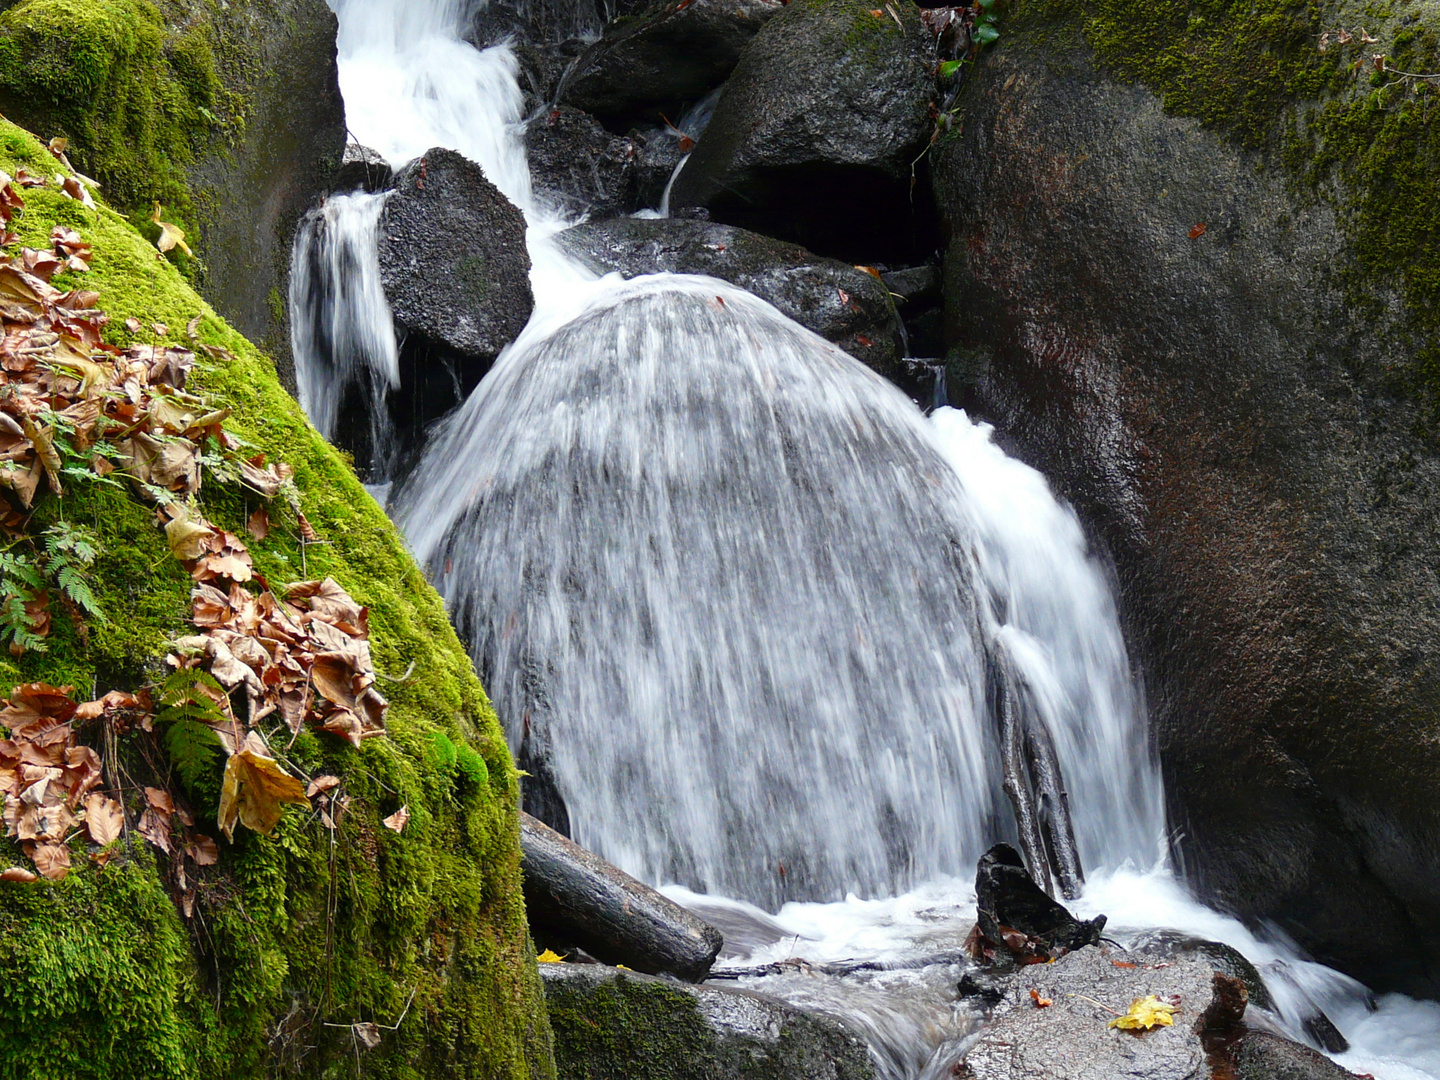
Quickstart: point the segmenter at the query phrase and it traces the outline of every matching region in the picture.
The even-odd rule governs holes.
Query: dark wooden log
[[[703,981],[724,942],[720,932],[690,912],[526,814],[521,813],[521,833],[523,884],[529,919],[534,933],[574,944],[597,959],[650,974],[662,974],[693,982]]]
[[[1071,900],[1079,897],[1084,880],[1068,798],[1051,733],[1042,718],[1032,712],[1027,717],[1025,728],[1025,745],[1030,774],[1038,797],[1040,824],[1046,840],[1050,868],[1065,898]]]
[[[1025,750],[1026,738],[1016,690],[1014,673],[1003,647],[995,642],[989,655],[991,705],[999,721],[1003,787],[1012,806],[1018,831],[1021,850],[1032,880],[1048,895],[1053,895],[1049,864],[1029,780]]]

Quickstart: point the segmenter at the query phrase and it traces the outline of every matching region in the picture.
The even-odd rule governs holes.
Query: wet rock
[[[453,151],[434,148],[395,175],[395,191],[381,213],[379,254],[382,282],[395,321],[408,337],[416,336],[465,362],[471,371],[483,371],[523,327],[533,306],[523,216],[488,180],[479,166]]]
[[[339,193],[360,190],[375,192],[388,187],[393,178],[393,168],[379,152],[354,142],[348,142],[340,166],[333,179],[333,189]]]
[[[1038,952],[1078,949],[1098,943],[1107,918],[1102,915],[1087,921],[1077,919],[1038,886],[1026,868],[1019,852],[1009,844],[996,844],[979,859],[976,878],[978,923],[981,933],[997,948],[1014,950],[1005,931],[1017,931],[1029,940],[1025,948]]]
[[[617,19],[607,26],[604,35],[580,56],[560,87],[559,100],[587,111],[612,124],[655,123],[667,112],[673,120],[684,103],[699,99],[726,80],[740,59],[742,51],[763,24],[783,8],[779,0],[692,0],[688,3],[662,0],[637,17]]]
[[[518,5],[499,3],[492,1],[484,4],[471,5],[471,11],[461,33],[462,38],[477,48],[487,48],[508,39],[514,45],[550,45],[568,40],[591,38],[598,34],[602,23],[601,8],[590,0],[526,0]]]
[[[1113,77],[1082,38],[1056,22],[1018,20],[966,81],[959,104],[965,122],[932,152],[936,191],[950,234],[944,273],[950,345],[989,352],[990,364],[970,400],[1004,431],[1007,448],[1044,472],[1114,559],[1128,641],[1151,691],[1152,726],[1188,873],[1213,902],[1248,919],[1273,919],[1313,955],[1379,988],[1440,993],[1440,750],[1432,719],[1440,714],[1439,619],[1431,538],[1440,526],[1440,459],[1417,360],[1440,341],[1433,330],[1407,340],[1397,326],[1406,309],[1394,292],[1361,307],[1341,286],[1357,265],[1347,215],[1300,197],[1284,160],[1168,110],[1169,98]],[[1406,142],[1395,161],[1429,152]]]
[[[536,936],[573,944],[602,961],[624,964],[633,970],[694,981],[703,980],[724,942],[720,933],[695,915],[525,813],[521,815],[522,872],[528,917]]]
[[[658,126],[631,129],[628,136],[636,149],[635,168],[634,209],[660,209],[666,189],[677,167],[694,142],[677,129]]]
[[[1355,1075],[1316,1051],[1271,1033],[1254,1031],[1245,1033],[1233,1046],[1230,1053],[1236,1080],[1353,1080]]]
[[[637,149],[629,137],[612,135],[588,114],[567,105],[559,105],[532,118],[526,127],[525,139],[532,179],[538,198],[572,219],[582,215],[592,218],[607,218],[630,209],[635,199]]]
[[[598,965],[540,964],[540,968],[555,1045],[556,1071],[567,1080],[873,1080],[875,1075],[865,1043],[836,1022],[748,991],[679,984]]]
[[[1240,980],[1245,986],[1250,1004],[1258,1008],[1273,1009],[1273,1001],[1258,970],[1241,952],[1221,942],[1208,940],[1171,930],[1156,930],[1147,932],[1130,941],[1130,946],[1137,951],[1162,953],[1168,956],[1184,956],[1202,958],[1223,974]]]
[[[955,1071],[959,1080],[1025,1080],[1063,1076],[1070,1080],[1194,1080],[1209,1073],[1199,1031],[1216,1002],[1215,973],[1207,963],[1181,958],[1164,966],[1119,968],[1097,948],[1087,946],[1052,963],[1023,967],[1013,976],[990,1021]],[[1125,1012],[1132,1000],[1152,995],[1178,996],[1180,1004],[1172,1026],[1136,1033],[1107,1027],[1116,1012]],[[1051,1005],[1039,1007],[1029,993],[1033,990]]]
[[[708,222],[668,219],[619,219],[578,226],[560,234],[560,244],[601,271],[617,270],[627,277],[658,272],[702,274],[720,278],[756,294],[797,322],[833,342],[880,373],[901,382],[908,372],[899,361],[899,327],[887,291],[879,280],[853,266],[812,254],[801,247],[733,227]]]
[[[898,20],[864,0],[797,0],[757,32],[722,93],[710,124],[674,186],[672,206],[707,206],[716,219],[799,242],[816,251],[858,262],[900,256],[918,243],[933,249],[934,234],[923,211],[923,191],[912,199],[912,168],[931,135],[932,43],[913,4],[898,5]]]

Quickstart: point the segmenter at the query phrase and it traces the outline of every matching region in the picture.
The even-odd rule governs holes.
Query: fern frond
[[[88,614],[100,622],[104,622],[105,618],[87,580],[76,567],[64,566],[56,576],[57,583],[63,593]]]
[[[221,752],[222,746],[215,732],[204,724],[188,718],[174,720],[166,729],[164,737],[173,765],[188,789],[194,788],[213,772],[215,763]]]

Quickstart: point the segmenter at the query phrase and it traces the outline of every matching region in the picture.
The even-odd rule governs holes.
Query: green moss
[[[171,220],[182,225],[190,210],[184,171],[218,123],[222,90],[207,28],[195,25],[172,33],[160,11],[148,0],[22,0],[0,15],[0,108],[20,121],[43,116],[53,129],[43,134],[68,138],[74,164],[100,181],[112,204],[142,219],[154,200],[165,204]]]
[[[25,1062],[17,1075],[48,1077],[354,1075],[357,1064],[351,1022],[403,1023],[359,1059],[366,1077],[521,1077],[554,1075],[519,887],[517,777],[492,710],[442,607],[384,514],[278,385],[272,363],[222,321],[120,215],[103,206],[94,212],[50,189],[30,189],[17,228],[24,243],[42,245],[54,224],[71,225],[94,245],[93,270],[73,283],[100,291],[110,340],[129,343],[125,319],[169,325],[171,341],[197,316],[202,340],[231,350],[235,359],[197,368],[193,387],[235,410],[226,428],[271,459],[292,464],[304,512],[325,543],[301,545],[294,518],[272,506],[274,528],[265,542],[249,544],[258,570],[274,583],[331,575],[370,610],[373,655],[391,703],[388,738],[368,740],[360,751],[328,735],[303,734],[289,751],[310,770],[335,773],[355,800],[332,835],[315,816],[290,810],[272,839],[240,830],[233,845],[222,841],[220,865],[201,870],[194,919],[176,914],[174,868],[163,858],[157,866],[138,842],[123,859],[102,869],[81,868],[60,885],[0,886],[0,1063]],[[105,545],[96,580],[107,619],[83,632],[59,616],[47,652],[0,658],[0,687],[35,679],[76,685],[82,692],[140,685],[157,674],[167,640],[187,626],[189,581],[168,553],[151,509],[113,486],[76,484],[63,499],[46,498],[37,517],[42,523],[62,514],[96,528]],[[214,522],[238,532],[256,504],[236,490],[207,481],[201,507]],[[49,156],[29,134],[0,121],[0,169],[39,171]],[[115,752],[131,791],[165,763],[139,734],[125,737]],[[412,818],[398,836],[379,823],[403,804]],[[212,807],[197,806],[199,830],[216,836]],[[437,736],[456,749],[453,766],[436,762]],[[57,986],[53,970],[73,963],[75,975]]]
[[[1332,206],[1346,242],[1346,257],[1336,263],[1333,277],[1362,318],[1390,340],[1398,362],[1388,378],[1421,402],[1427,417],[1420,434],[1431,438],[1440,428],[1440,134],[1434,121],[1440,85],[1375,71],[1374,56],[1384,56],[1392,68],[1425,75],[1440,72],[1440,12],[1431,0],[1408,0],[1389,8],[1337,0],[1322,3],[1271,0],[1041,0],[1022,12],[1021,28],[1049,44],[1060,27],[1080,32],[1109,73],[1154,89],[1170,113],[1197,118],[1241,147],[1260,152],[1257,165],[1282,169],[1300,203],[1322,201]],[[1322,33],[1363,27],[1377,40],[1344,44],[1332,38],[1324,52],[1319,49]],[[1404,316],[1394,320],[1388,311],[1395,295],[1403,301]]]

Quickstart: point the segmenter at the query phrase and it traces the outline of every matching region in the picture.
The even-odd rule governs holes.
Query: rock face
[[[1353,1080],[1354,1074],[1336,1064],[1318,1052],[1267,1032],[1248,1032],[1237,1041],[1231,1052],[1236,1080]]]
[[[599,965],[540,964],[555,1045],[557,1071],[562,1080],[873,1080],[875,1074],[864,1042],[832,1021],[799,1011],[762,995],[739,990],[686,986]]]
[[[332,187],[338,192],[361,190],[372,192],[387,188],[393,179],[393,168],[377,150],[350,141],[346,146],[340,165],[332,178]]]
[[[911,202],[912,168],[931,134],[932,46],[914,5],[897,5],[898,20],[864,0],[793,0],[750,42],[717,104],[713,118],[676,183],[671,206],[707,206],[716,219],[793,240],[823,253],[860,261],[914,246],[925,221]],[[923,237],[933,248],[933,232]]]
[[[166,3],[164,17],[149,3],[78,5],[57,0],[20,0],[0,7],[0,112],[46,137],[67,136],[74,165],[99,180],[110,203],[148,228],[152,201],[164,203],[168,220],[185,228],[199,263],[188,266],[207,299],[241,331],[275,357],[283,378],[293,388],[285,297],[292,237],[299,219],[327,187],[345,146],[345,124],[336,63],[336,19],[323,0],[235,0],[223,5],[187,0]]]
[[[703,980],[724,943],[721,934],[698,917],[526,814],[521,815],[522,866],[529,919],[535,935],[578,946],[597,958],[651,974],[666,974],[691,981]]]
[[[780,0],[694,0],[686,4],[662,0],[637,17],[616,19],[607,25],[604,35],[579,57],[559,88],[559,100],[594,114],[609,123],[657,122],[664,111],[674,120],[685,102],[696,100],[724,82],[736,66],[746,45],[766,21],[783,9]]]
[[[521,331],[533,307],[523,216],[485,176],[480,166],[451,150],[433,149],[401,170],[395,177],[395,190],[381,214],[379,252],[382,281],[395,321],[404,330],[469,362],[483,372],[502,348]]]
[[[634,207],[637,182],[637,147],[629,137],[612,135],[588,114],[565,104],[541,112],[527,123],[525,138],[529,165],[536,195],[573,219],[581,214],[595,218],[611,217]]]
[[[1149,683],[1153,725],[1188,871],[1206,895],[1244,916],[1275,919],[1313,953],[1376,986],[1432,994],[1440,989],[1440,672],[1435,655],[1440,609],[1431,541],[1440,522],[1440,476],[1419,361],[1437,341],[1377,269],[1369,284],[1345,277],[1374,254],[1352,242],[1384,215],[1361,189],[1336,188],[1325,199],[1302,198],[1275,144],[1255,143],[1306,103],[1277,104],[1268,124],[1226,134],[1166,111],[1156,93],[1108,75],[1126,56],[1111,52],[1105,69],[1073,30],[1035,20],[1017,23],[967,83],[963,131],[944,139],[934,155],[937,196],[950,236],[944,273],[951,344],[990,361],[972,404],[996,420],[1011,450],[1043,470],[1076,505],[1115,560],[1130,643]],[[1404,163],[1429,151],[1385,142],[1389,198],[1403,206]],[[1224,117],[1221,98],[1190,103],[1193,111]],[[1300,44],[1298,86],[1315,53]],[[1374,286],[1376,302],[1362,306],[1354,290]]]
[[[702,221],[628,218],[580,225],[560,234],[559,242],[569,251],[601,271],[616,270],[626,276],[663,272],[709,275],[728,281],[757,295],[800,324],[831,341],[882,374],[904,385],[909,371],[901,363],[899,325],[888,292],[879,279],[848,264],[815,255],[798,246],[733,227]]]
[[[1158,967],[1117,968],[1098,948],[1088,947],[1053,962],[1025,967],[1008,980],[988,1023],[955,1071],[959,1080],[1026,1080],[1062,1076],[1070,1080],[1191,1080],[1210,1075],[1199,1031],[1209,1022],[1238,1022],[1230,999],[1209,965],[1192,960],[1175,960]],[[1151,995],[1180,997],[1173,1024],[1140,1033],[1107,1027],[1114,1014],[1093,1003],[1098,1001],[1122,1014],[1133,1000]],[[1031,997],[1032,990],[1050,1005],[1042,1007]],[[1242,986],[1238,1006],[1245,1008]]]

